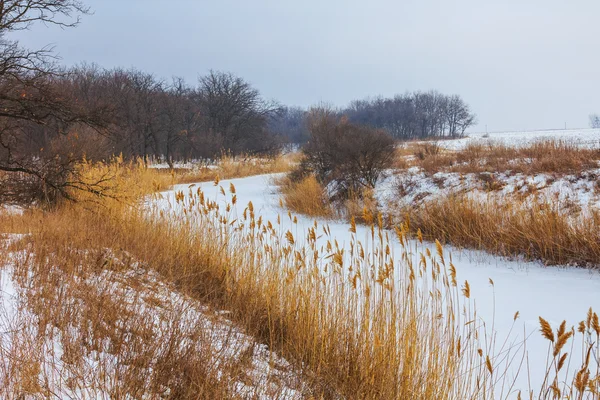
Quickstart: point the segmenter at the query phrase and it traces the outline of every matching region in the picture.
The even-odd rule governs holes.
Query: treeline
[[[343,112],[351,122],[385,130],[395,138],[400,140],[434,138],[454,138],[463,136],[466,130],[476,122],[475,114],[471,112],[470,107],[459,95],[445,95],[436,91],[408,93],[390,98],[379,98],[355,101]]]
[[[150,157],[163,160],[171,164],[176,160],[216,158],[224,150],[233,154],[248,153],[272,153],[278,150],[282,140],[269,130],[268,123],[281,109],[276,103],[264,100],[258,91],[244,80],[229,73],[211,71],[208,75],[200,77],[196,86],[189,85],[182,78],[174,78],[170,81],[161,80],[150,74],[133,69],[127,70],[120,69],[104,70],[94,66],[83,66],[65,73],[59,84],[66,86],[75,103],[89,110],[95,110],[101,130],[87,130],[89,136],[84,142],[93,143],[93,158],[105,158],[114,154],[122,154],[127,158],[140,157],[147,161]]]
[[[76,166],[84,157],[89,160],[108,160],[118,154],[129,160],[140,158],[146,163],[157,160],[165,161],[172,166],[175,160],[214,159],[223,153],[271,155],[279,151],[282,139],[269,130],[269,122],[280,110],[279,105],[264,100],[258,91],[247,82],[229,73],[213,72],[199,78],[197,85],[192,87],[178,77],[168,82],[134,69],[118,69],[107,70],[87,65],[66,71],[54,65],[44,52],[32,53],[11,42],[0,42],[0,201],[26,203],[38,201],[51,202],[60,197],[68,197],[69,190],[78,189],[100,192],[102,188],[95,182],[85,182],[76,176]]]
[[[242,78],[223,72],[209,72],[192,85],[179,78],[165,80],[135,69],[107,69],[86,65],[67,70],[57,65],[52,51],[46,48],[29,50],[7,37],[10,32],[25,30],[36,24],[51,24],[66,28],[78,25],[78,16],[90,12],[79,0],[11,0],[11,6],[0,7],[0,201],[26,202],[67,197],[72,188],[100,192],[96,183],[85,182],[77,176],[77,165],[82,159],[105,160],[121,153],[126,159],[161,160],[173,165],[176,160],[213,159],[223,153],[267,155],[277,153],[284,143],[303,143],[309,140],[308,118],[311,110],[284,107],[261,96],[258,90]],[[394,138],[454,137],[462,134],[474,122],[474,116],[459,96],[445,96],[435,92],[417,93],[392,98],[356,101],[345,109],[335,110],[334,115],[339,118],[343,116],[353,124],[352,132],[364,132],[355,125],[387,131]]]
[[[390,98],[377,97],[372,99],[354,100],[348,107],[335,110],[334,113],[339,117],[345,116],[351,123],[386,131],[394,138],[399,140],[449,138],[454,138],[464,136],[466,130],[476,122],[476,116],[470,109],[469,105],[458,95],[445,95],[436,91],[407,93]],[[304,110],[300,108],[283,108],[271,122],[271,126],[274,130],[296,143],[302,143],[307,141],[309,137],[307,126],[305,120],[310,110]]]
[[[67,152],[92,159],[105,159],[120,153],[127,159],[141,157],[146,163],[149,159],[165,161],[170,165],[177,161],[217,158],[221,153],[266,155],[278,153],[284,143],[306,143],[309,138],[307,118],[311,110],[282,106],[275,102],[265,100],[257,89],[241,78],[229,73],[213,71],[199,78],[196,85],[192,86],[179,77],[167,81],[135,69],[103,69],[96,66],[85,65],[46,77],[22,88],[21,102],[29,100],[33,103],[27,106],[32,113],[49,113],[45,105],[36,110],[37,97],[53,97],[61,99],[56,111],[73,114],[71,124],[51,124],[26,118],[13,128],[22,131],[18,137],[25,139],[21,149],[13,144],[13,153],[31,155],[38,148]],[[425,93],[418,92],[394,97],[353,101],[349,107],[331,111],[339,117],[345,117],[354,124],[384,130],[397,139],[459,137],[476,119],[460,96],[447,96],[434,91]],[[42,91],[32,90],[35,85],[44,87]]]

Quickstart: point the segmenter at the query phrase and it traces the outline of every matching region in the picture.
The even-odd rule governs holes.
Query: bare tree
[[[447,96],[435,91],[417,92],[398,95],[393,98],[379,98],[361,100],[352,102],[348,108],[341,113],[347,115],[351,122],[385,130],[394,137],[400,139],[408,139],[434,137],[455,137],[463,135],[466,130],[475,123],[475,115],[459,95]]]
[[[86,183],[73,178],[74,162],[70,154],[53,154],[51,143],[56,136],[66,134],[74,127],[84,124],[94,124],[87,110],[76,105],[67,86],[61,84],[61,72],[54,62],[52,50],[47,48],[29,50],[20,46],[18,42],[6,40],[6,33],[28,29],[36,23],[52,24],[64,27],[72,27],[78,24],[79,16],[88,12],[88,8],[77,0],[0,0],[0,170],[5,172],[0,192],[0,200],[19,200],[17,192],[25,187],[14,183],[26,183],[27,188],[38,187],[38,199],[50,201],[60,196],[69,198],[69,190],[73,188],[95,191],[99,188],[95,183]]]
[[[445,114],[444,115],[448,125],[448,136],[454,138],[458,136],[463,136],[467,128],[473,125],[476,121],[476,117],[470,110],[469,106],[457,94],[448,98],[446,106],[444,110]]]
[[[244,80],[229,73],[211,71],[209,74],[200,78],[198,92],[198,101],[205,119],[205,127],[208,132],[222,137],[225,148],[236,154],[242,151],[267,152],[275,144],[267,129],[268,118],[280,108],[276,103],[265,101],[257,90]]]
[[[42,23],[56,25],[63,27],[75,27],[79,22],[80,15],[89,13],[89,7],[85,6],[81,1],[75,0],[0,0],[0,32],[5,32],[29,29],[34,23]]]
[[[600,128],[600,116],[597,114],[591,114],[589,117],[589,124],[591,128],[595,128],[596,129]]]
[[[163,124],[165,159],[172,169],[175,156],[190,156],[196,148],[195,137],[199,131],[200,125],[200,114],[199,109],[196,104],[192,101],[193,93],[193,89],[188,86],[182,78],[173,78],[172,82],[162,95],[161,113]],[[186,147],[190,147],[187,152],[181,150]]]
[[[146,165],[150,154],[160,155],[159,142],[159,138],[162,128],[160,124],[159,115],[160,99],[164,91],[164,83],[156,79],[153,75],[144,73],[136,70],[131,70],[127,75],[125,86],[122,87],[124,95],[121,99],[122,110],[125,114],[126,122],[130,137],[134,153],[140,153]]]

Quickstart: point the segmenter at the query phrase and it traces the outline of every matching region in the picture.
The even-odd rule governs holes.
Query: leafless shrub
[[[412,194],[416,189],[418,185],[419,181],[418,177],[411,174],[401,174],[396,177],[394,182],[394,186],[395,192],[400,198],[405,197]]]
[[[477,178],[483,183],[485,191],[497,191],[502,189],[505,185],[505,183],[499,180],[495,174],[491,173],[482,172],[477,175]]]
[[[349,123],[344,117],[340,120],[327,110],[314,110],[311,117],[309,127],[311,134],[310,140],[303,149],[305,157],[296,173],[291,176],[296,179],[304,175],[314,173],[320,181],[331,188],[335,198],[346,199],[350,193],[361,193],[365,189],[374,188],[382,172],[393,163],[395,151],[394,140],[386,133],[382,131]]]
[[[420,160],[425,160],[427,157],[439,155],[441,151],[441,147],[438,142],[426,142],[419,145],[414,155]]]

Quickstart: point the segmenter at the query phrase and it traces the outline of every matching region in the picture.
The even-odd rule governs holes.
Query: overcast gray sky
[[[390,96],[407,91],[436,89],[447,94],[460,94],[478,115],[479,124],[473,130],[509,130],[554,128],[587,126],[589,113],[600,112],[600,0],[377,0],[365,1],[343,0],[212,0],[84,0],[95,13],[85,17],[78,28],[65,30],[42,26],[16,36],[23,44],[32,47],[54,44],[65,65],[72,65],[83,61],[96,63],[104,67],[136,67],[161,77],[182,76],[191,83],[210,69],[229,71],[241,76],[258,88],[265,97],[290,105],[308,106],[322,101],[341,107],[354,99],[378,95]]]

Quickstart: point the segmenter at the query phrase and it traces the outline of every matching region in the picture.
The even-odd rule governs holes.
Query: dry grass
[[[72,196],[77,202],[101,204],[107,200],[115,200],[126,203],[136,202],[141,196],[165,190],[177,182],[174,175],[161,173],[156,170],[145,168],[142,160],[125,162],[121,157],[116,157],[109,163],[93,163],[85,161],[78,166],[79,173],[83,182],[98,182],[96,188],[98,193],[86,191],[73,191]]]
[[[271,158],[257,158],[250,156],[235,156],[223,155],[215,165],[200,166],[190,170],[181,169],[176,171],[164,170],[154,170],[159,174],[163,174],[172,175],[175,183],[190,183],[214,181],[217,177],[221,179],[238,178],[257,175],[274,173],[287,172],[298,162],[299,153],[291,153]]]
[[[378,203],[374,196],[374,191],[369,188],[365,188],[359,193],[350,193],[349,198],[337,207],[339,215],[346,220],[369,225],[375,220],[380,213]],[[386,224],[387,227],[390,224]]]
[[[287,177],[280,178],[276,181],[282,196],[283,202],[286,208],[294,212],[314,217],[328,218],[333,216],[333,210],[329,202],[325,188],[320,184],[314,176],[311,175],[306,177],[299,182],[293,182]]]
[[[50,243],[42,232],[12,248],[11,269],[12,279],[18,283],[17,313],[8,313],[4,303],[0,323],[4,332],[14,332],[8,337],[3,333],[4,346],[0,350],[0,395],[4,398],[11,398],[20,393],[39,398],[242,398],[239,384],[251,382],[262,394],[278,396],[279,392],[266,377],[255,376],[250,362],[254,361],[254,345],[236,329],[211,316],[211,311],[176,292],[127,253],[92,247],[83,248],[62,243]],[[272,378],[287,379],[286,373],[274,373]],[[268,362],[269,357],[266,353],[262,358]]]
[[[0,351],[0,395],[4,398],[17,398],[26,394],[30,398],[155,398],[165,396],[192,398],[208,396],[231,397],[232,391],[217,379],[217,371],[211,369],[208,347],[211,333],[197,328],[207,326],[199,315],[190,313],[184,301],[170,301],[152,283],[151,275],[143,272],[126,256],[116,257],[106,251],[101,252],[45,242],[43,238],[36,236],[29,245],[25,243],[11,253],[11,273],[19,289],[16,313],[7,315],[4,303],[1,324],[4,332],[13,332],[9,337],[3,335],[4,345]]]
[[[254,213],[252,205],[248,205],[243,216],[234,216],[222,204],[224,199],[207,200],[201,192],[186,196],[178,195],[177,207],[185,208],[186,213],[176,217],[165,212],[162,217],[152,218],[116,201],[93,211],[80,207],[68,207],[28,219],[32,249],[41,268],[50,268],[44,260],[56,260],[55,264],[65,264],[66,271],[76,270],[84,276],[104,265],[104,261],[94,262],[94,256],[104,249],[122,249],[180,292],[214,308],[230,310],[229,317],[247,332],[286,358],[302,371],[309,389],[304,395],[319,398],[468,398],[482,390],[475,387],[476,371],[456,385],[456,377],[478,366],[478,355],[467,348],[486,347],[475,342],[474,325],[456,324],[463,320],[460,295],[449,283],[448,272],[435,255],[428,254],[424,265],[405,264],[400,270],[385,251],[387,236],[381,225],[374,225],[370,244],[362,244],[354,237],[353,253],[344,256],[333,240],[327,241],[327,227],[316,225],[305,242],[292,233],[293,221],[265,221]],[[182,387],[228,388],[207,377],[202,384],[203,372],[173,367],[168,373],[173,379],[150,387],[170,387],[183,381]],[[132,326],[140,326],[130,338],[136,342],[115,338],[123,346],[118,353],[136,355],[148,348],[149,358],[143,358],[134,365],[147,366],[156,345],[164,340],[151,335],[148,343],[138,337],[146,321],[133,320]],[[129,314],[118,304],[105,303],[90,329],[104,333],[116,316]],[[435,279],[416,283],[417,272],[434,271]],[[33,276],[50,276],[55,285],[61,275],[72,276],[62,271],[56,274],[38,273]],[[431,290],[449,292],[445,300],[428,296]],[[130,392],[147,384],[141,381],[137,384],[119,384]],[[45,307],[50,321],[61,316],[54,313],[58,307]],[[125,368],[132,378],[142,376],[142,369]],[[397,274],[404,276],[399,287],[392,277]],[[457,353],[456,347],[459,336],[463,349]],[[186,366],[185,360],[174,357],[178,365]],[[480,382],[488,382],[481,368]],[[443,312],[448,318],[431,318]],[[89,258],[71,260],[87,253]],[[71,296],[60,289],[56,295]],[[31,286],[53,286],[35,282]],[[114,376],[114,370],[107,370],[107,376]],[[227,199],[231,203],[235,196],[231,193]],[[67,315],[77,314],[74,308]]]
[[[577,174],[585,170],[598,168],[600,159],[600,149],[582,148],[566,141],[542,140],[523,147],[515,147],[491,142],[487,144],[470,144],[458,151],[445,150],[433,143],[417,144],[412,144],[403,151],[404,155],[412,150],[412,162],[431,175],[437,172],[479,173],[490,172],[495,173],[502,172],[521,173],[530,175],[545,173],[561,175],[568,174]]]
[[[301,393],[304,398],[417,399],[488,399],[512,383],[504,381],[498,356],[484,349],[492,348],[476,319],[468,282],[462,285],[449,256],[438,242],[435,252],[422,245],[416,249],[407,240],[407,225],[397,227],[396,236],[403,250],[398,254],[389,253],[390,240],[381,217],[373,216],[368,239],[358,240],[354,223],[349,250],[343,251],[331,236],[328,226],[315,223],[306,238],[297,235],[293,215],[268,222],[256,213],[250,202],[240,215],[231,209],[237,201],[234,186],[220,188],[222,195],[210,200],[202,192],[178,193],[173,208],[152,211],[108,200],[97,208],[68,205],[49,213],[27,213],[19,225],[32,235],[18,247],[34,258],[16,263],[18,282],[31,289],[25,303],[24,324],[34,329],[31,335],[14,336],[37,340],[19,342],[12,354],[2,354],[5,398],[24,393],[47,396],[43,363],[37,358],[49,330],[67,351],[55,371],[74,387],[113,382],[111,397],[244,398],[235,385],[248,367],[242,354],[230,364],[211,365],[211,352],[194,345],[199,342],[210,348],[211,342],[197,330],[202,321],[175,323],[184,310],[167,304],[158,322],[147,311],[162,301],[149,296],[158,289],[143,290],[151,273],[180,295],[213,309],[229,311],[228,318],[250,335],[291,362],[301,372],[306,385]],[[593,358],[568,381],[572,395],[594,397],[598,379]],[[134,169],[120,176],[122,188],[138,179]],[[92,369],[83,362],[91,357],[96,363]],[[591,314],[588,331],[598,324]],[[504,391],[503,398],[517,394]],[[149,274],[136,274],[140,267]],[[283,395],[275,392],[270,399]]]
[[[328,197],[326,188],[321,185],[314,175],[308,175],[299,182],[294,182],[287,176],[281,177],[275,181],[281,195],[282,205],[287,209],[295,213],[317,218],[339,218],[349,221],[353,219],[357,222],[370,224],[379,213],[379,208],[372,189],[365,189],[359,193],[355,193],[351,192],[348,199],[339,200],[332,203]]]
[[[396,211],[395,215],[408,215],[414,229],[420,229],[427,239],[438,239],[463,247],[483,249],[496,254],[511,256],[524,256],[529,259],[540,260],[547,264],[571,264],[596,267],[600,265],[600,234],[597,228],[600,221],[600,213],[594,210],[572,217],[567,209],[558,203],[552,204],[543,202],[491,197],[484,199],[474,199],[466,195],[455,195],[428,201],[416,208]]]

